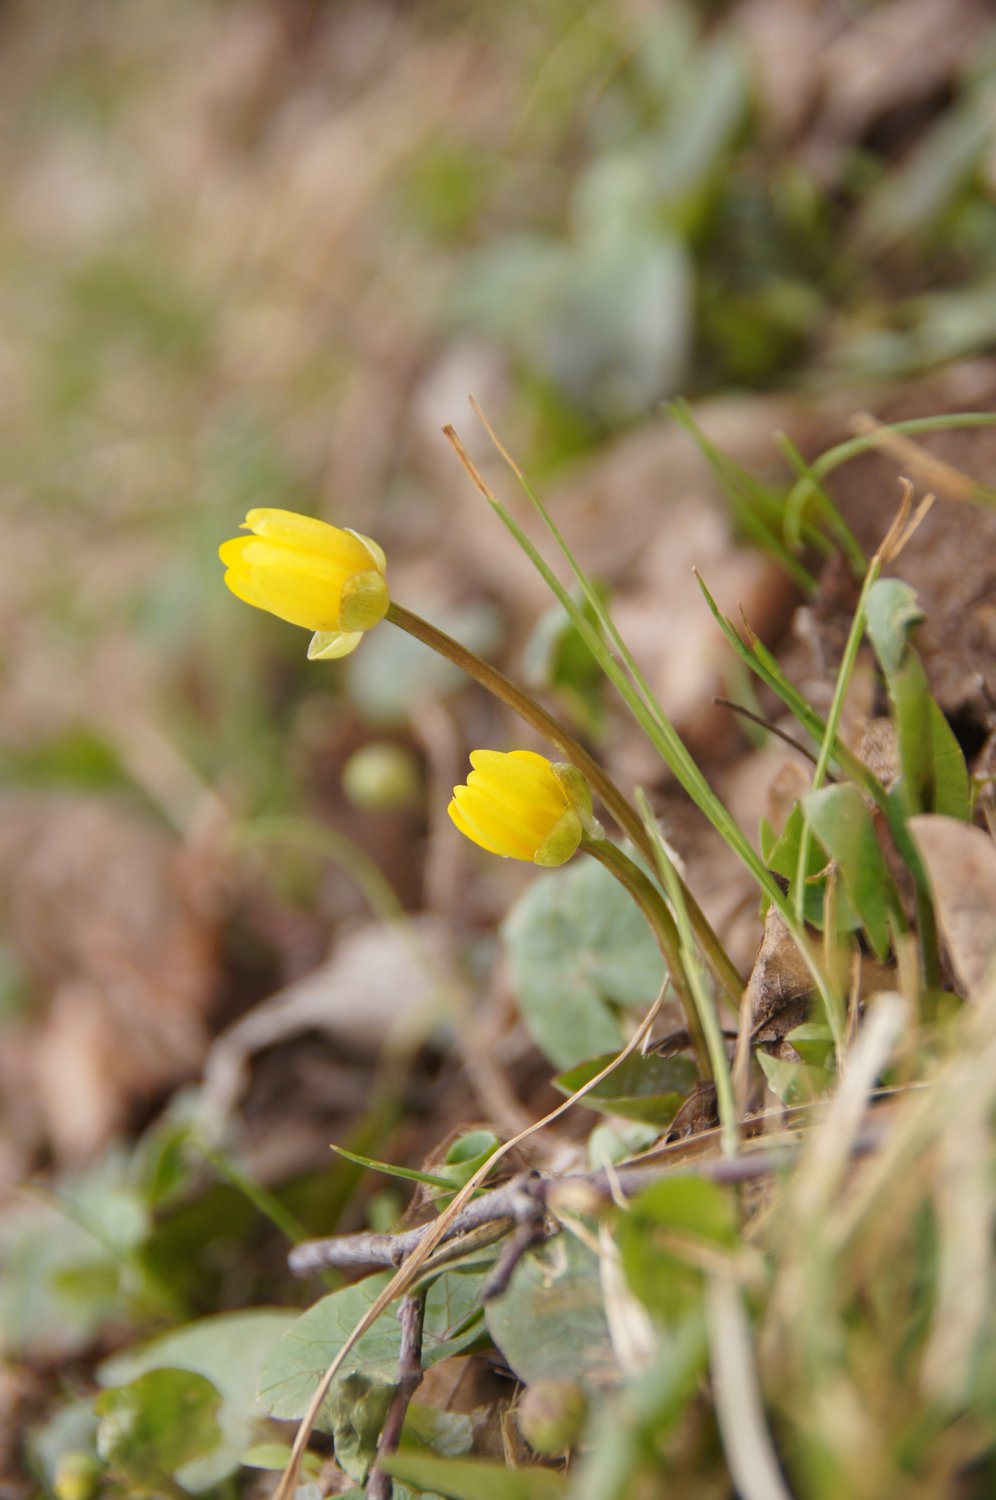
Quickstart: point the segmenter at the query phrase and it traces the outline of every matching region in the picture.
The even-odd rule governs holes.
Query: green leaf
[[[394,1167],[387,1161],[375,1161],[339,1146],[332,1148],[338,1155],[374,1172],[382,1172],[390,1178],[403,1178],[409,1182],[420,1182],[429,1188],[443,1188],[443,1193],[437,1194],[435,1202],[443,1204],[452,1199],[455,1188],[461,1188],[498,1148],[499,1142],[492,1130],[476,1130],[459,1137],[447,1152],[443,1173],[417,1172],[411,1167]]]
[[[779,836],[772,824],[766,817],[761,817],[759,821],[759,833],[758,840],[763,860],[769,868],[774,868],[771,863],[771,856],[777,847]]]
[[[406,1415],[401,1441],[401,1449],[422,1452],[428,1450],[440,1456],[457,1457],[471,1452],[474,1444],[474,1423],[472,1417],[464,1413],[444,1411],[419,1404],[411,1404]]]
[[[435,1188],[449,1189],[452,1185],[449,1179],[440,1175],[432,1174],[379,1161],[353,1152],[333,1143],[331,1149],[338,1155],[348,1161],[367,1169],[405,1180],[413,1181]]]
[[[771,870],[789,880],[796,877],[803,821],[802,806],[796,801],[790,811],[783,830],[770,845],[765,857],[767,865]],[[818,849],[810,846],[805,874],[809,877],[817,875],[824,868],[825,860]]]
[[[770,848],[766,860],[769,868],[794,884],[797,876],[800,844],[804,825],[802,803],[796,802],[791,809],[783,831]],[[807,854],[804,914],[807,922],[818,930],[822,930],[824,923],[826,884],[825,871],[827,863],[826,854],[811,840]],[[845,932],[858,928],[861,919],[853,910],[845,890],[838,893],[837,916],[838,931]]]
[[[887,956],[890,942],[890,917],[897,918],[901,912],[900,900],[880,847],[871,815],[859,789],[850,782],[810,792],[804,799],[805,810],[817,838],[837,865],[851,904],[859,916],[875,953],[881,961]]]
[[[500,1143],[494,1132],[485,1128],[464,1133],[453,1142],[446,1153],[444,1168],[444,1180],[453,1188],[458,1189],[471,1178],[474,1174],[496,1151]]]
[[[617,1378],[618,1372],[605,1315],[598,1258],[572,1234],[564,1233],[523,1257],[503,1295],[487,1303],[486,1318],[490,1335],[515,1373],[525,1383],[549,1379],[568,1379],[595,1391]]]
[[[676,1175],[652,1184],[641,1192],[631,1205],[632,1216],[647,1223],[693,1235],[717,1246],[734,1247],[738,1239],[737,1216],[730,1190],[701,1177]]]
[[[286,1420],[302,1417],[327,1367],[389,1281],[391,1273],[382,1272],[326,1296],[297,1319],[271,1351],[259,1374],[259,1396],[272,1416]],[[423,1363],[427,1368],[440,1360],[465,1350],[479,1335],[480,1276],[449,1271],[439,1276],[429,1289],[426,1301],[423,1341]],[[401,1334],[396,1309],[389,1309],[356,1344],[335,1386],[354,1374],[389,1384],[396,1380]]]
[[[668,1125],[698,1081],[698,1070],[692,1059],[684,1056],[664,1057],[653,1054],[646,1056],[633,1055],[617,1067],[609,1077],[579,1102],[596,1111],[659,1126]],[[553,1079],[554,1086],[565,1094],[572,1094],[611,1062],[614,1053],[589,1060]]]
[[[178,1314],[165,1288],[148,1272],[141,1256],[149,1229],[149,1206],[130,1183],[128,1161],[122,1152],[112,1151],[93,1167],[11,1205],[0,1223],[0,1338],[6,1351],[26,1350],[62,1358],[96,1338],[106,1321]]]
[[[324,1406],[324,1418],[334,1438],[336,1460],[341,1468],[359,1484],[364,1484],[375,1457],[379,1435],[383,1427],[394,1391],[392,1380],[378,1376],[369,1377],[359,1370],[354,1370],[333,1382]]]
[[[785,1058],[776,1058],[762,1050],[757,1051],[757,1057],[770,1089],[784,1105],[808,1103],[824,1094],[835,1078],[833,1070],[804,1061],[798,1062]]]
[[[625,1272],[631,1288],[650,1309],[672,1324],[698,1305],[702,1283],[702,1271],[680,1249],[681,1242],[699,1240],[712,1249],[733,1249],[739,1241],[737,1219],[731,1192],[707,1180],[692,1176],[674,1176],[649,1186],[617,1219],[617,1236]]]
[[[659,1136],[659,1129],[637,1122],[624,1123],[621,1119],[597,1125],[589,1136],[587,1146],[588,1161],[593,1170],[599,1170],[610,1164],[617,1164],[626,1160],[653,1145]]]
[[[966,822],[971,818],[971,796],[969,776],[963,752],[951,727],[936,701],[931,697],[928,713],[928,726],[933,782],[932,811],[936,814],[950,816]]]
[[[219,1483],[238,1467],[241,1454],[251,1443],[264,1411],[255,1394],[256,1376],[266,1354],[296,1319],[292,1313],[267,1308],[205,1318],[105,1361],[96,1374],[104,1387],[129,1384],[151,1370],[182,1370],[201,1375],[211,1382],[222,1398],[218,1416],[223,1441],[207,1456],[194,1461],[184,1471],[183,1484],[194,1491]]]
[[[254,1445],[242,1454],[240,1460],[241,1466],[273,1471],[283,1471],[291,1460],[292,1450],[291,1445],[277,1442],[267,1442]],[[303,1474],[308,1478],[317,1479],[321,1472],[322,1460],[317,1453],[305,1452],[302,1457],[301,1468]]]
[[[884,673],[894,713],[902,771],[902,803],[906,813],[935,812],[967,820],[970,808],[969,781],[963,754],[952,731],[930,691],[923,665],[909,641],[913,631],[923,617],[914,590],[900,580],[880,579],[868,593],[868,633]]]
[[[609,1400],[601,1404],[587,1435],[590,1441],[579,1463],[572,1467],[571,1500],[619,1500],[623,1497],[654,1496],[661,1494],[662,1480],[659,1456],[667,1439],[699,1392],[708,1367],[708,1351],[704,1318],[694,1313],[663,1339],[655,1362],[636,1379],[627,1381]]]
[[[918,656],[910,650],[900,670],[887,679],[897,733],[902,778],[898,785],[902,805],[908,814],[929,810],[932,802],[932,787],[930,713],[931,698],[925,672]]]
[[[618,1050],[622,1036],[612,1005],[646,1005],[656,996],[663,978],[663,965],[657,945],[642,914],[609,873],[593,860],[586,860],[536,880],[517,901],[501,928],[523,1020],[536,1045],[558,1068],[569,1068],[594,1056]]]
[[[179,1369],[154,1369],[127,1384],[102,1392],[95,1405],[100,1420],[97,1435],[97,1451],[116,1477],[127,1479],[131,1495],[158,1495],[163,1479],[174,1475],[181,1484],[186,1468],[196,1474],[195,1460],[204,1459],[220,1446],[223,1435],[217,1417],[223,1399],[211,1381],[202,1375]]]
[[[832,1071],[834,1066],[834,1043],[830,1028],[821,1022],[807,1021],[789,1031],[785,1039],[797,1050],[804,1063],[816,1068]]]
[[[869,591],[867,603],[867,631],[885,677],[893,710],[902,772],[900,792],[901,805],[907,814],[928,810],[926,795],[930,778],[930,757],[928,705],[931,700],[923,667],[909,642],[912,632],[923,618],[913,589],[898,579],[879,579]]]
[[[911,633],[925,617],[917,602],[915,591],[907,584],[895,578],[885,578],[877,581],[869,590],[866,609],[868,635],[887,679],[891,678],[901,669],[908,647]]]
[[[471,1458],[446,1458],[414,1454],[402,1450],[383,1461],[383,1467],[388,1473],[423,1490],[431,1489],[450,1500],[567,1500],[567,1481],[563,1476],[549,1469],[537,1466],[512,1469],[504,1465]]]

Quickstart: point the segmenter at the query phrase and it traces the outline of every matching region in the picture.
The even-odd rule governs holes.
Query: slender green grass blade
[[[853,532],[820,481],[789,437],[783,433],[776,436],[776,445],[796,474],[798,481],[793,487],[786,502],[783,526],[786,542],[790,548],[801,545],[804,519],[807,505],[811,505],[837,538],[857,574],[863,575],[867,568],[867,559]]]
[[[817,581],[786,545],[779,533],[784,513],[784,504],[772,496],[756,479],[709,440],[696,422],[687,403],[675,402],[667,406],[668,413],[689,434],[712,469],[726,497],[735,520],[745,535],[775,558],[786,573],[805,594],[810,595],[817,589]],[[814,528],[805,539],[818,547],[826,540]]]
[[[730,646],[755,675],[777,695],[818,746],[823,743],[826,731],[826,723],[782,673],[776,660],[755,636],[749,647],[741,638],[731,621],[723,615],[701,576],[696,573],[696,578],[709,608]],[[837,739],[833,744],[832,759],[842,772],[861,786],[884,811],[888,805],[888,795],[881,783],[861,760]]]
[[[796,489],[808,487],[814,479],[819,482],[842,465],[876,447],[879,442],[878,434],[873,432],[860,435],[837,445],[816,459],[810,467],[808,475],[798,480],[789,495],[787,505],[789,510],[801,503],[795,495]],[[892,424],[883,424],[887,430],[901,435],[914,436],[944,430],[996,425],[996,413],[968,412],[913,419]],[[989,486],[977,485],[972,495],[982,503],[996,504],[996,490]]]
[[[724,1154],[736,1156],[739,1146],[739,1125],[731,1072],[721,1027],[713,998],[709,992],[705,973],[699,960],[681,884],[645,794],[638,787],[635,799],[653,846],[661,879],[673,908],[684,957],[684,967],[708,1050],[716,1092]]]
[[[331,1149],[339,1156],[354,1164],[375,1172],[439,1189],[449,1192],[453,1192],[454,1184],[452,1180],[413,1169],[398,1166],[369,1158],[332,1143]]]
[[[813,790],[803,800],[806,819],[824,848],[837,865],[850,902],[859,916],[877,957],[884,962],[889,950],[891,924],[896,923],[901,931],[906,927],[897,890],[885,862],[866,803],[859,789],[852,782]]]

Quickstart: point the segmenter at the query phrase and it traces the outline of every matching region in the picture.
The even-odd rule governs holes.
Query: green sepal
[[[356,649],[363,637],[363,631],[344,632],[340,631],[316,631],[309,644],[307,656],[309,660],[326,660],[344,657]]]
[[[604,838],[604,832],[598,822],[594,817],[591,791],[587,780],[581,771],[571,763],[550,762],[550,771],[567,800],[569,808],[576,814],[585,836],[589,838]]]
[[[341,629],[345,632],[365,631],[378,623],[385,615],[390,603],[390,596],[384,577],[376,568],[350,576],[343,586],[340,598],[339,621]]]
[[[546,867],[555,867],[566,863],[577,850],[584,836],[584,830],[580,817],[574,809],[569,807],[564,812],[534,856],[534,863]]]

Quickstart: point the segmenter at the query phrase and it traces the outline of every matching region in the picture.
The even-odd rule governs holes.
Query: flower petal
[[[463,817],[478,833],[480,842],[485,843],[494,851],[506,856],[531,861],[538,846],[544,839],[537,838],[535,832],[510,814],[507,808],[497,803],[488,795],[468,786],[454,788],[454,798]]]
[[[386,572],[386,556],[382,548],[370,538],[347,527],[348,534],[358,540],[367,550],[372,558],[377,569],[383,576]]]
[[[320,519],[281,509],[271,508],[256,508],[249,511],[242,526],[259,537],[315,555],[333,557],[340,561],[344,569],[361,571],[369,567],[370,549],[364,539],[354,532],[336,527]]]
[[[492,854],[504,855],[505,851],[494,843],[486,839],[464,815],[455,797],[448,805],[447,812],[456,827],[469,839]]]

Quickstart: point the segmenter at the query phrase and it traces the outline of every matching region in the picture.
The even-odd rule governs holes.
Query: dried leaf
[[[745,997],[751,1019],[751,1036],[755,1045],[778,1043],[807,1017],[812,989],[812,979],[803,957],[791,936],[782,917],[774,906],[767,913],[763,937],[748,984]]]
[[[970,999],[977,996],[987,970],[996,958],[996,846],[985,831],[944,816],[924,815],[911,818],[909,826],[924,863],[934,898],[940,932],[955,975]]]

